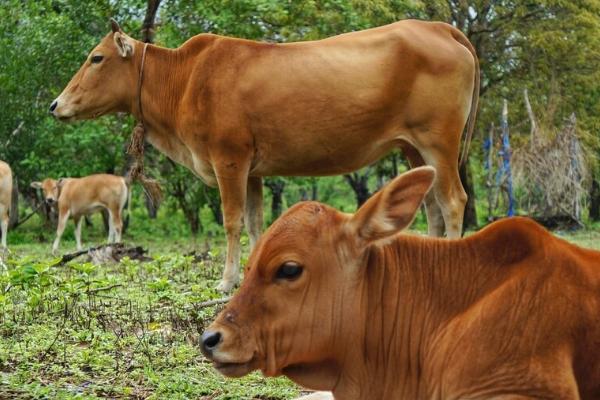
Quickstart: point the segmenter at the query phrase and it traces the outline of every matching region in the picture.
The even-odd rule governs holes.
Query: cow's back
[[[568,257],[570,262],[566,264],[567,273],[566,280],[570,285],[570,295],[574,302],[579,302],[580,314],[579,324],[574,334],[574,368],[582,399],[600,399],[600,252],[581,248],[569,245]]]
[[[485,282],[478,284],[483,290],[465,311],[449,321],[436,341],[437,356],[433,358],[433,371],[442,370],[445,376],[444,390],[466,397],[491,397],[499,380],[507,387],[540,387],[539,397],[560,393],[566,398],[574,390],[573,381],[582,398],[599,398],[600,388],[600,252],[583,249],[556,237],[534,222],[523,218],[511,218],[493,224],[463,241],[470,248],[469,257],[482,267],[479,271]]]
[[[228,117],[227,124],[238,125],[251,136],[261,160],[254,167],[252,173],[258,175],[329,175],[349,172],[375,161],[389,151],[393,142],[422,131],[421,125],[434,130],[438,128],[446,135],[448,119],[460,115],[455,131],[460,133],[470,109],[474,79],[475,61],[468,49],[456,40],[454,28],[446,24],[407,20],[381,27],[341,35],[322,40],[281,44],[269,44],[229,38],[218,38],[210,49],[197,58],[200,65],[196,69],[201,76],[208,67],[216,71],[205,81],[196,80],[189,93],[228,93],[228,97],[217,96],[213,105],[209,97],[203,98],[203,106]],[[206,127],[215,136],[224,123],[224,118],[218,120],[219,127]],[[198,121],[182,121],[182,125],[197,126]],[[459,136],[447,139],[458,147]],[[197,99],[190,97],[190,108],[196,107]],[[452,101],[439,102],[452,93]],[[237,143],[244,142],[236,137]]]

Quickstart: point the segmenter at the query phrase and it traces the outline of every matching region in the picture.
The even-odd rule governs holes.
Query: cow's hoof
[[[236,283],[233,281],[231,281],[223,279],[218,285],[216,288],[219,291],[225,293],[230,293],[234,287]]]

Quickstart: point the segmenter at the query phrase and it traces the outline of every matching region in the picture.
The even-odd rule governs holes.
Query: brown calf
[[[46,202],[51,205],[56,204],[58,208],[58,218],[57,235],[52,248],[53,253],[57,252],[62,235],[69,217],[72,217],[76,225],[75,235],[78,251],[82,249],[81,238],[81,228],[84,217],[105,208],[109,214],[109,228],[108,243],[120,242],[122,230],[122,211],[130,196],[129,183],[126,178],[107,174],[97,174],[81,178],[67,178],[56,180],[49,178],[45,179],[41,182],[32,182],[31,186],[35,188],[41,188]]]
[[[437,399],[600,399],[600,252],[583,249],[553,236],[531,220],[520,218],[504,219],[463,240],[447,240],[396,234],[409,225],[434,180],[434,170],[424,166],[398,177],[363,205],[354,215],[344,214],[317,202],[296,204],[267,230],[251,255],[242,287],[203,336],[203,351],[221,373],[236,378],[259,368],[267,376],[285,375],[309,389],[332,391],[336,400]]]
[[[7,235],[9,220],[9,213],[11,209],[12,189],[12,173],[10,167],[7,163],[0,161],[0,223],[1,245],[5,250],[7,247]]]
[[[311,176],[343,174],[373,163],[395,148],[402,148],[413,166],[432,165],[439,171],[432,194],[426,198],[429,232],[440,237],[445,229],[449,237],[460,237],[466,196],[458,175],[460,137],[467,121],[469,138],[473,129],[479,90],[478,61],[471,44],[458,29],[443,23],[407,20],[382,27],[340,35],[325,40],[283,44],[263,43],[208,34],[197,35],[175,50],[145,44],[129,37],[114,23],[112,32],[101,41],[49,109],[61,121],[93,118],[118,111],[131,113],[144,123],[149,141],[170,158],[186,166],[209,185],[218,185],[221,194],[228,245],[225,269],[220,289],[227,291],[239,280],[240,238],[243,221],[248,229],[251,248],[256,243],[262,228],[262,176]]]

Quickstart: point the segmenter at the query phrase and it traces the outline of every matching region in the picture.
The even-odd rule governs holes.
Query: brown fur
[[[460,31],[447,24],[407,20],[382,27],[345,34],[318,41],[282,44],[262,43],[207,34],[195,36],[175,50],[148,45],[144,67],[141,101],[148,141],[172,159],[188,167],[209,185],[218,185],[223,203],[224,221],[228,244],[225,273],[220,288],[227,291],[238,281],[240,232],[245,217],[252,247],[258,239],[262,225],[262,199],[259,187],[263,176],[314,176],[346,173],[375,162],[394,148],[404,148],[413,166],[432,165],[439,170],[433,193],[426,202],[431,235],[441,236],[445,229],[449,237],[460,237],[466,196],[457,171],[461,134],[468,119],[467,148],[476,111],[479,87],[478,61],[472,46]],[[116,26],[115,31],[103,39],[57,99],[52,113],[61,120],[93,118],[108,113],[122,111],[141,117],[137,90],[143,44],[128,37]],[[91,56],[104,55],[102,62],[92,65]]]
[[[217,347],[204,351],[222,373],[237,377],[258,368],[267,376],[285,375],[311,389],[333,391],[334,399],[599,399],[600,391],[600,252],[580,248],[554,236],[529,219],[516,218],[502,220],[465,239],[450,241],[395,233],[410,223],[409,210],[416,210],[433,178],[421,169],[399,177],[367,202],[355,215],[343,214],[322,204],[311,202],[296,204],[267,230],[250,258],[242,287],[208,330],[223,335]],[[276,279],[276,272],[285,261],[294,261],[305,268],[297,280]]]
[[[66,178],[58,180],[48,178],[41,182],[32,182],[31,187],[43,189],[44,200],[51,204],[56,203],[59,211],[56,241],[53,245],[53,252],[57,252],[61,237],[68,219],[72,217],[77,227],[75,232],[78,250],[81,250],[81,226],[84,216],[89,215],[102,209],[106,209],[109,213],[109,242],[120,242],[122,230],[122,211],[128,199],[129,190],[128,183],[124,177],[106,174],[96,174],[80,178]]]
[[[7,236],[9,220],[9,214],[11,210],[12,194],[12,172],[9,165],[1,160],[0,163],[0,235],[2,236],[1,241],[1,247],[6,248],[7,246]]]

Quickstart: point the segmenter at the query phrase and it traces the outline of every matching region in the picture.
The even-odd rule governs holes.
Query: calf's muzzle
[[[201,339],[202,343],[201,348],[202,352],[207,358],[211,359],[213,351],[217,348],[222,341],[222,334],[219,332],[209,331],[205,331],[202,335]]]

